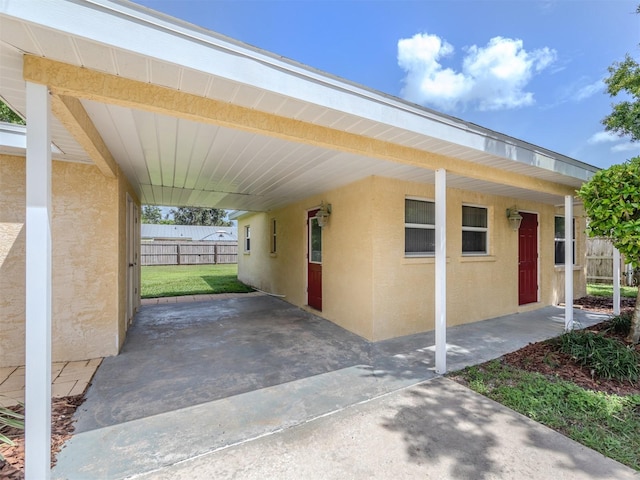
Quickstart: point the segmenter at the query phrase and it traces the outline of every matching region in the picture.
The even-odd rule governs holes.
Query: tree
[[[636,141],[640,140],[640,65],[632,58],[627,54],[623,62],[617,62],[609,67],[610,77],[605,80],[608,92],[613,98],[622,92],[631,96],[630,100],[622,101],[612,106],[613,110],[612,113],[605,117],[602,122],[605,126],[605,130],[630,137],[631,141]]]
[[[142,208],[142,223],[149,224],[157,224],[161,223],[162,217],[161,210],[159,206],[144,205]]]
[[[614,165],[607,169],[598,171],[590,180],[581,187],[578,193],[584,204],[589,220],[587,231],[590,236],[600,236],[610,238],[613,244],[637,270],[640,265],[640,157],[635,157],[622,164]],[[640,287],[632,317],[632,325],[628,340],[634,343],[640,343]]]
[[[23,119],[13,111],[10,107],[0,100],[0,121],[10,123],[24,125],[25,123]]]
[[[640,268],[640,157],[635,157],[619,165],[614,165],[595,174],[589,182],[585,183],[577,193],[582,200],[589,219],[587,231],[592,236],[601,236],[610,238],[613,244],[635,268],[636,279]],[[612,113],[602,120],[606,130],[629,136],[632,141],[640,141],[640,65],[627,54],[623,62],[615,62],[609,69],[610,75],[605,81],[609,95],[614,97],[623,92],[629,95],[630,99],[614,104]],[[627,339],[634,343],[640,343],[640,287],[632,317],[631,329]],[[640,5],[635,12],[640,14]]]
[[[180,207],[176,209],[171,210],[176,225],[193,225],[216,226],[230,226],[231,222],[225,220],[226,215],[226,211],[222,209],[195,207]]]

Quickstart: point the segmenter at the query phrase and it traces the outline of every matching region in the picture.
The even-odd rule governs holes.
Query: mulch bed
[[[66,397],[53,399],[52,404],[52,466],[55,465],[55,459],[57,454],[63,447],[65,442],[70,439],[74,430],[73,419],[73,415],[75,411],[84,401],[84,395]],[[0,453],[6,459],[3,463],[0,459],[0,480],[22,480],[25,478],[24,473],[24,438],[23,431],[19,430],[9,430],[4,433],[17,444],[14,446],[8,446],[0,443]],[[18,411],[24,413],[23,407],[12,407],[12,410]]]
[[[590,295],[574,300],[574,306],[593,311],[607,313],[612,313],[613,307],[613,299],[607,297],[589,296]],[[635,305],[635,298],[621,297],[620,302],[622,312],[633,309]]]
[[[640,394],[640,381],[634,384],[620,381],[595,378],[590,369],[576,364],[569,355],[559,352],[551,340],[531,344],[517,351],[508,354],[502,357],[503,362],[523,370],[540,373],[547,376],[556,377],[572,382],[587,389],[620,395]],[[624,336],[605,331],[607,327],[607,321],[585,329],[589,331],[600,332],[606,336],[615,338],[628,346]],[[640,355],[640,343],[633,347]]]

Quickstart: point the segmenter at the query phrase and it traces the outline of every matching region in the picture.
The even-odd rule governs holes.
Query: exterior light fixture
[[[319,209],[314,218],[318,221],[318,226],[322,228],[326,225],[332,210],[331,204],[325,205],[323,201],[322,201]]]
[[[518,231],[521,224],[523,218],[520,214],[515,206],[506,210],[506,214],[511,228],[514,231]]]

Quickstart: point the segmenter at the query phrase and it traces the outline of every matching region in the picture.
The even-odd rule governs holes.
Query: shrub
[[[631,348],[614,339],[592,332],[582,331],[572,331],[564,334],[560,337],[559,346],[562,352],[571,355],[573,359],[581,365],[591,369],[596,377],[608,379],[615,379],[621,381],[637,382],[640,375],[640,359],[637,353]]]
[[[631,328],[631,313],[624,313],[620,315],[613,318],[609,321],[609,326],[606,330],[618,334],[622,335],[626,337],[629,333]]]
[[[12,446],[16,444],[5,434],[8,430],[13,429],[24,430],[24,415],[5,407],[0,407],[0,444],[3,443]],[[3,456],[0,453],[0,461],[4,460]]]

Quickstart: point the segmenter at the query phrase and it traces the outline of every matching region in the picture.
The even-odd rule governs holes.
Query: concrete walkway
[[[190,478],[414,478],[548,478],[538,463],[552,464],[555,478],[632,478],[632,471],[560,436],[434,373],[434,332],[371,344],[324,320],[272,297],[254,296],[213,301],[142,307],[120,356],[105,359],[87,393],[87,400],[77,413],[78,431],[58,456],[53,479]],[[449,370],[476,364],[563,332],[562,309],[550,307],[534,312],[493,319],[447,330]],[[575,310],[576,319],[585,326],[603,321],[604,316]],[[190,400],[185,404],[175,403],[184,397]]]
[[[280,432],[135,477],[139,479],[174,480],[242,479],[249,480],[276,479],[280,480],[415,479],[503,480],[508,479],[567,479],[584,480],[595,479],[638,480],[640,474],[480,395],[448,379],[440,377]]]

